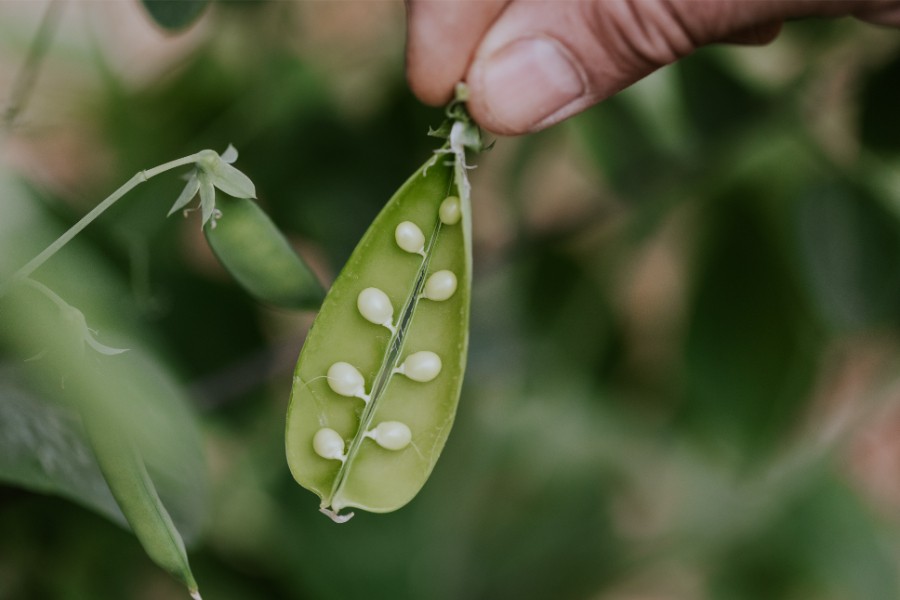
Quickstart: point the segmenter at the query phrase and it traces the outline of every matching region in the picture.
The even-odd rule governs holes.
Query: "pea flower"
[[[125,352],[129,349],[114,348],[101,343],[96,338],[97,331],[88,327],[84,314],[79,310],[69,305],[63,312],[63,318],[66,326],[75,339],[80,339],[81,343],[101,354],[110,356],[120,354]],[[81,349],[83,352],[83,345]]]
[[[32,279],[25,279],[22,284],[31,287],[47,297],[60,310],[59,334],[56,339],[57,347],[51,350],[55,352],[61,352],[64,356],[77,357],[83,356],[86,348],[90,348],[100,354],[110,356],[120,354],[128,351],[128,349],[116,348],[103,344],[96,338],[97,332],[88,326],[84,315],[80,310],[69,304],[48,287]],[[27,360],[36,360],[41,358],[49,351],[45,349],[35,356]]]
[[[207,223],[211,223],[211,227],[215,227],[216,221],[222,214],[215,208],[215,188],[229,195],[239,198],[256,198],[255,185],[246,175],[231,165],[238,159],[238,151],[230,144],[221,155],[211,150],[204,150],[198,153],[194,169],[190,174],[186,185],[168,213],[169,216],[188,205],[199,191],[202,220],[201,226],[205,227]]]

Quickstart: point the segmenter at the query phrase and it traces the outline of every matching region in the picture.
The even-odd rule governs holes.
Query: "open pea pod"
[[[260,301],[280,308],[312,310],[318,307],[324,296],[324,289],[306,264],[296,253],[272,221],[252,199],[220,195],[215,205],[220,214],[217,218],[208,220],[203,228],[208,243],[219,260],[241,286]]]
[[[423,486],[443,448],[455,416],[466,361],[471,281],[471,230],[468,185],[459,186],[462,150],[455,157],[451,151],[435,155],[395,193],[365,234],[331,288],[308,335],[295,370],[286,430],[287,461],[296,480],[321,498],[321,510],[339,522],[352,515],[338,515],[343,508],[354,507],[374,512],[390,512],[409,502]]]

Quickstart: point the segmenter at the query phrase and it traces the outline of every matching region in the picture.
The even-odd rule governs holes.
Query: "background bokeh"
[[[294,484],[284,460],[283,427],[294,361],[314,314],[276,311],[253,302],[214,261],[196,218],[164,217],[184,181],[169,173],[140,186],[35,275],[84,313],[105,343],[144,348],[139,368],[176,387],[182,408],[159,410],[161,439],[195,419],[204,460],[196,486],[174,486],[204,530],[190,533],[190,561],[205,599],[420,599],[766,600],[895,599],[900,597],[900,43],[898,33],[843,20],[790,23],[776,42],[764,48],[710,47],[543,134],[499,139],[472,173],[475,271],[469,364],[455,428],[430,481],[410,505],[391,515],[360,514],[340,527],[317,513],[318,498]],[[403,3],[373,0],[333,2],[218,2],[188,31],[168,36],[152,24],[138,2],[68,2],[39,69],[34,90],[0,140],[0,278],[8,275],[135,172],[204,148],[238,147],[238,166],[255,181],[261,204],[328,284],[384,202],[436,145],[426,134],[444,115],[417,102],[403,82]],[[66,384],[52,369],[41,389],[18,375],[24,356],[6,347],[0,361],[0,599],[187,598],[182,586],[151,562],[108,503],[88,450],[67,436],[74,418],[52,399]],[[0,6],[0,90],[12,90],[43,13],[41,2],[2,2]],[[14,324],[27,333],[28,316]]]

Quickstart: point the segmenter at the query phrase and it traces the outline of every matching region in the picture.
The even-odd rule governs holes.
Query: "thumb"
[[[494,133],[515,135],[540,130],[579,112],[635,82],[660,67],[691,53],[700,46],[722,40],[770,41],[784,19],[814,14],[843,15],[859,9],[864,2],[832,2],[732,0],[593,0],[584,2],[511,2],[480,41],[466,77],[470,90],[469,110],[478,123]]]

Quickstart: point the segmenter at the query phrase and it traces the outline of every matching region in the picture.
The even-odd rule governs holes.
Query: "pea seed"
[[[454,225],[460,221],[461,215],[460,201],[458,197],[454,196],[449,196],[441,204],[439,208],[439,215],[441,222],[447,225]]]
[[[398,246],[406,252],[419,254],[425,256],[424,248],[425,244],[425,239],[424,235],[419,227],[410,221],[404,221],[397,225],[395,232],[395,239]]]
[[[325,427],[318,430],[313,439],[313,448],[316,453],[323,458],[333,460],[339,460],[343,462],[346,458],[344,454],[345,444],[343,438],[333,429]]]
[[[435,301],[443,301],[448,299],[455,293],[458,284],[456,276],[452,271],[446,270],[434,272],[427,280],[424,288],[423,297]]]
[[[365,394],[365,382],[363,377],[355,367],[345,362],[336,362],[329,369],[327,374],[328,384],[331,389],[336,393],[342,396],[349,397],[358,397],[368,402],[369,396]]]
[[[374,429],[364,435],[372,439],[383,448],[394,451],[402,450],[408,446],[412,439],[412,433],[408,426],[401,422],[395,421],[385,421],[376,426]]]
[[[396,372],[404,375],[410,379],[422,383],[431,381],[437,377],[441,370],[442,364],[440,357],[432,351],[421,351],[409,355],[403,364],[395,370]]]
[[[359,311],[364,318],[372,323],[384,326],[393,332],[394,326],[392,322],[394,309],[388,296],[381,290],[377,288],[371,287],[363,290],[360,293],[357,300],[357,306]]]

